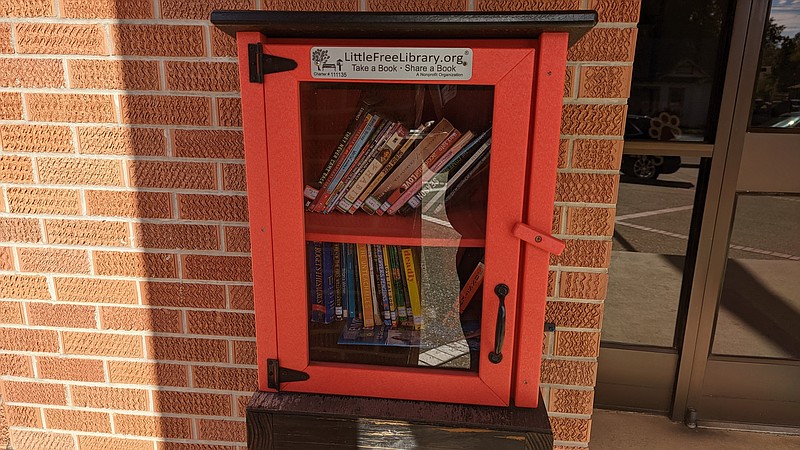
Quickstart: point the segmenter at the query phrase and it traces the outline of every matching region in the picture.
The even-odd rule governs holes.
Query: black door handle
[[[505,297],[509,294],[509,289],[507,285],[501,283],[495,286],[495,293],[499,299],[499,303],[497,315],[494,350],[487,355],[491,363],[497,364],[501,362],[503,357],[502,353],[502,349],[504,341],[505,332],[506,312],[504,301]]]

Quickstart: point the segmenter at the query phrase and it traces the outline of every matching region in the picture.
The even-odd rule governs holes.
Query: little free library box
[[[567,47],[597,22],[595,12],[415,14],[215,11],[210,20],[238,42],[252,253],[260,388],[248,404],[248,441],[251,448],[548,448],[553,445],[546,413],[540,404],[539,383],[549,257],[562,251],[563,243],[550,237]]]

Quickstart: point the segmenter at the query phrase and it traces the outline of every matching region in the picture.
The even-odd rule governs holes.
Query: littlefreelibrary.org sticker
[[[468,48],[364,48],[342,47],[311,47],[311,70],[313,78],[322,79],[396,80],[469,80],[472,76],[472,50]]]

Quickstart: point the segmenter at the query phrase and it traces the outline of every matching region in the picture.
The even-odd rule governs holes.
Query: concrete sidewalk
[[[681,423],[671,422],[667,417],[637,413],[603,410],[594,410],[592,418],[591,440],[589,446],[590,450],[624,450],[628,449],[669,450],[719,449],[724,450],[795,450],[800,449],[800,435],[783,435],[766,433],[697,428],[692,430]]]

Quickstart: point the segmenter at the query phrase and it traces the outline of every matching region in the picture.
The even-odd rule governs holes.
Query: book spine
[[[394,215],[421,187],[426,170],[434,173],[438,170],[437,165],[442,166],[446,160],[442,163],[438,164],[440,160],[444,159],[455,142],[462,136],[458,130],[454,130],[436,149],[424,162],[402,185],[391,194],[381,207],[381,211]]]
[[[372,296],[370,300],[372,305],[373,322],[377,325],[381,324],[383,319],[381,312],[381,307],[382,301],[380,301],[380,286],[376,279],[375,274],[376,268],[375,266],[373,244],[367,244],[367,255],[368,273]]]
[[[390,286],[387,282],[386,275],[386,269],[384,257],[383,245],[375,245],[374,247],[376,267],[376,279],[380,282],[381,292],[382,308],[384,323],[390,326],[392,325],[392,301],[390,301]]]
[[[313,301],[311,311],[311,318],[312,322],[325,323],[325,307],[324,284],[323,257],[322,244],[319,242],[312,242],[312,252],[313,284],[312,282]]]
[[[476,292],[481,285],[483,281],[485,269],[485,266],[483,262],[479,262],[475,268],[464,286],[461,290],[459,296],[459,312],[463,313],[471,301],[474,297]]]
[[[338,183],[342,174],[342,168],[347,166],[352,161],[350,157],[355,157],[354,152],[355,148],[357,152],[357,145],[367,132],[369,125],[374,124],[377,116],[370,114],[366,114],[363,118],[356,131],[351,137],[344,150],[337,160],[330,173],[319,190],[320,194],[316,198],[311,206],[312,211],[317,212],[322,212],[327,201],[330,196],[332,191]]]
[[[407,320],[406,307],[402,278],[402,270],[398,256],[398,248],[395,246],[388,246],[389,252],[389,257],[392,274],[392,276],[398,320],[401,325],[405,325]]]
[[[376,325],[373,318],[372,299],[372,293],[371,291],[367,244],[357,244],[357,252],[359,271],[360,288],[362,304],[363,323],[365,328],[371,328]]]
[[[413,328],[418,331],[423,325],[423,320],[421,308],[421,300],[417,274],[415,266],[413,251],[409,248],[403,248],[401,251],[403,260],[404,272],[407,283],[409,294],[409,298],[413,315]]]
[[[335,320],[342,320],[344,311],[343,298],[342,279],[345,274],[342,270],[342,265],[341,244],[338,243],[334,243],[330,245],[332,246],[333,264],[334,290],[334,294]]]
[[[325,309],[325,323],[331,323],[335,317],[335,288],[332,243],[325,242],[322,247],[323,251],[323,285]]]
[[[453,187],[449,189],[442,203],[436,207],[435,212],[439,213],[444,207],[458,192],[461,188],[467,184],[472,177],[488,168],[489,154],[487,153],[463,176],[458,181]]]
[[[318,179],[317,186],[321,186],[326,180],[331,171],[362,119],[367,110],[367,105],[362,104],[352,119],[347,128],[340,141]]]
[[[353,287],[352,287],[354,306],[354,313],[351,317],[355,320],[362,320],[363,316],[363,306],[361,303],[361,295],[358,258],[357,248],[357,244],[348,244],[351,248],[351,264],[353,276]]]
[[[390,246],[386,245],[381,247],[383,266],[383,273],[387,287],[387,292],[390,315],[391,325],[395,327],[398,325],[398,318],[397,307],[394,292],[394,286],[392,277],[391,266],[389,260],[389,250]]]
[[[436,191],[431,199],[426,204],[422,212],[426,212],[431,208],[435,206],[435,211],[438,212],[444,207],[444,201],[437,203],[437,200],[445,195],[450,188],[452,186],[467,172],[487,155],[491,146],[491,137],[483,144],[478,149],[456,172],[448,181],[446,188]]]
[[[447,119],[442,119],[416,146],[412,152],[399,163],[392,173],[369,198],[370,205],[378,204],[378,209],[394,189],[398,188],[427,158],[439,145],[443,141],[447,138],[454,128]]]

